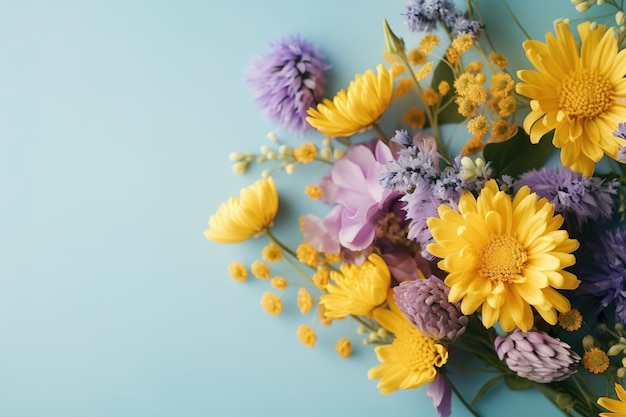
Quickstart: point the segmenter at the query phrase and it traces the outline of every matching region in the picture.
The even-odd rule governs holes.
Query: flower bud
[[[508,367],[519,376],[540,383],[546,383],[564,380],[576,372],[581,358],[568,344],[543,332],[534,330],[525,332],[518,329],[506,336],[498,336],[493,343],[498,357],[505,362]]]
[[[390,54],[405,54],[405,45],[403,40],[395,35],[389,26],[385,18],[383,22],[384,34],[384,46],[386,51]]]

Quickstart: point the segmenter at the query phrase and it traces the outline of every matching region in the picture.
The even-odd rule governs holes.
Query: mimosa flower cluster
[[[204,235],[216,243],[238,243],[263,236],[269,240],[259,259],[247,265],[236,259],[227,270],[235,281],[244,282],[251,276],[268,283],[259,305],[270,316],[281,316],[287,287],[298,285],[295,302],[301,315],[314,315],[293,332],[304,346],[315,347],[319,328],[341,319],[356,321],[365,346],[381,362],[366,373],[384,394],[424,387],[440,417],[450,416],[453,392],[474,416],[489,389],[504,383],[513,390],[537,388],[566,416],[626,417],[626,392],[621,382],[626,375],[626,243],[624,188],[626,179],[626,21],[622,2],[572,0],[570,6],[581,12],[595,11],[612,19],[596,20],[583,16],[578,24],[556,17],[554,27],[546,28],[545,39],[525,39],[513,53],[528,57],[524,68],[511,68],[507,57],[493,47],[491,25],[480,14],[481,0],[467,0],[464,8],[450,0],[410,0],[401,12],[412,37],[402,40],[384,19],[381,31],[381,63],[356,75],[347,86],[333,94],[325,93],[327,63],[319,47],[294,34],[270,45],[270,52],[252,60],[246,78],[260,107],[275,123],[291,132],[319,131],[319,141],[290,145],[271,133],[259,153],[235,151],[229,156],[238,175],[253,171],[253,165],[265,165],[261,178],[219,207]],[[277,182],[307,164],[319,164],[324,172],[317,182],[303,177],[302,188],[313,204],[325,204],[325,214],[302,213],[291,229],[301,235],[297,243],[288,243],[276,233],[275,225],[285,221],[280,215]],[[470,357],[493,376],[472,400],[464,397],[455,385],[456,369]],[[338,339],[334,350],[344,359],[352,355],[354,334]],[[388,112],[401,112],[403,123],[386,132],[381,123]],[[274,276],[272,264],[289,263],[294,276]],[[462,127],[449,135],[442,126],[451,124]]]

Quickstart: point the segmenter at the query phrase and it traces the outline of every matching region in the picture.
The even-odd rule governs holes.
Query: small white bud
[[[232,169],[235,174],[242,174],[246,171],[248,164],[244,162],[238,162],[234,164],[233,163]]]
[[[322,159],[326,160],[330,160],[332,156],[331,150],[328,148],[324,148],[320,151],[320,155]]]
[[[337,160],[341,159],[344,156],[345,152],[343,149],[335,149],[333,153],[333,157]]]
[[[271,149],[266,145],[262,145],[260,148],[260,153],[265,154],[267,154]]]
[[[360,325],[356,330],[357,334],[362,335],[366,333],[366,330],[364,326],[362,325]]]
[[[296,168],[294,164],[287,164],[285,167],[285,172],[290,175],[294,173]]]
[[[270,176],[270,171],[268,170],[263,170],[261,174],[262,178],[264,179],[268,179]]]
[[[287,155],[291,153],[289,147],[285,145],[281,145],[279,148],[279,154],[282,155]]]
[[[322,142],[323,146],[328,147],[332,146],[331,145],[331,139],[329,138],[324,138]]]
[[[235,162],[242,160],[244,157],[244,155],[240,152],[238,152],[234,151],[229,154],[228,157],[230,161]]]
[[[268,132],[267,137],[269,140],[275,142],[277,139],[277,135],[273,132]]]
[[[275,160],[276,158],[276,153],[273,151],[268,151],[266,154],[266,158],[269,160]]]

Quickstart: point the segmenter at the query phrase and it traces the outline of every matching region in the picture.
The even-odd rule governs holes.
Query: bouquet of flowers
[[[326,62],[319,49],[297,35],[273,43],[271,52],[252,61],[246,77],[254,97],[271,120],[295,133],[316,129],[324,138],[290,147],[271,134],[260,152],[232,152],[233,171],[244,174],[253,163],[269,166],[253,184],[219,207],[204,235],[217,243],[237,243],[262,236],[268,239],[260,260],[249,266],[235,260],[228,268],[232,279],[245,282],[249,273],[269,281],[273,289],[262,295],[261,306],[272,316],[282,311],[281,290],[303,278],[296,302],[303,315],[315,309],[321,325],[346,318],[357,321],[358,329],[381,362],[367,373],[383,394],[425,386],[440,417],[451,415],[451,397],[454,392],[475,416],[473,404],[498,383],[515,390],[537,388],[566,416],[626,416],[626,391],[620,382],[626,374],[626,239],[624,194],[626,151],[626,18],[622,1],[570,0],[578,12],[597,9],[598,19],[556,20],[543,40],[528,38],[516,52],[526,54],[528,67],[511,71],[506,56],[495,49],[478,0],[467,0],[463,6],[448,0],[410,0],[402,13],[415,38],[401,39],[384,20],[381,32],[384,43],[380,65],[361,74],[331,98],[324,97]],[[296,225],[303,237],[297,245],[286,244],[274,230],[280,220],[276,180],[306,164],[320,164],[326,171],[316,184],[303,183],[307,197],[324,203],[324,216],[304,212]],[[474,399],[464,399],[457,390],[452,367],[472,363],[493,373]],[[393,132],[385,132],[378,122],[391,111],[403,113],[403,124]],[[293,265],[294,278],[271,277],[269,263],[285,261]],[[314,328],[303,323],[297,330],[299,341],[312,348],[317,340]],[[344,337],[336,345],[337,354],[349,358],[353,345]]]

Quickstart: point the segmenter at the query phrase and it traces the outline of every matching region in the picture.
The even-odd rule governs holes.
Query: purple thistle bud
[[[494,344],[498,357],[506,363],[509,368],[519,376],[540,383],[546,383],[563,380],[574,374],[581,359],[579,355],[566,343],[545,333],[537,330],[526,332],[517,329],[508,335],[496,337]]]
[[[434,338],[440,339],[453,340],[465,331],[468,321],[468,317],[462,314],[459,303],[452,303],[448,301],[449,287],[440,279],[434,276],[423,280],[407,281],[394,288],[394,298],[399,308],[409,320],[423,333]]]
[[[267,55],[253,59],[247,71],[246,78],[256,101],[263,109],[268,117],[295,132],[303,132],[312,127],[306,120],[308,108],[316,105],[321,101],[326,80],[323,72],[329,68],[318,49],[302,39],[297,34],[271,44],[272,51]]]

